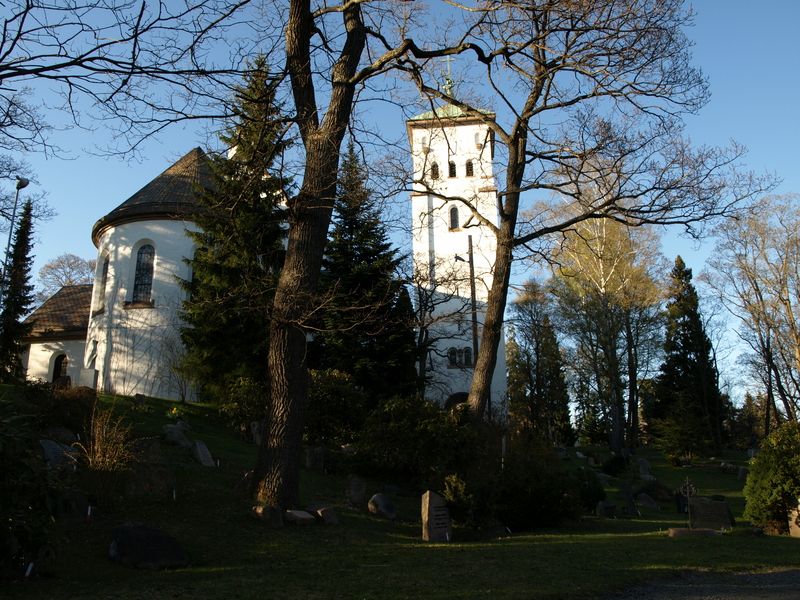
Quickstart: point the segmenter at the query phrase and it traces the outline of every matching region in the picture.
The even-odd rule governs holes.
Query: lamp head
[[[29,181],[28,179],[17,176],[16,179],[17,179],[16,190],[20,190],[28,186],[30,182]]]

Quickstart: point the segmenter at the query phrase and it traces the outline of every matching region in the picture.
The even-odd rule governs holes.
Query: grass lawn
[[[491,598],[512,599],[585,598],[634,582],[669,576],[677,571],[696,570],[723,573],[800,567],[800,540],[782,536],[754,537],[744,528],[742,482],[719,471],[719,459],[697,464],[691,470],[672,467],[648,447],[639,453],[651,462],[651,473],[674,490],[689,475],[701,495],[724,494],[741,527],[716,538],[666,537],[667,528],[686,526],[685,516],[677,514],[673,503],[663,502],[661,511],[641,509],[642,516],[609,520],[590,515],[561,527],[489,537],[480,532],[455,528],[453,544],[431,544],[422,542],[419,497],[392,497],[399,518],[393,523],[344,505],[345,475],[303,473],[302,494],[305,504],[328,504],[337,511],[339,526],[285,526],[274,530],[249,516],[251,501],[232,488],[255,463],[256,447],[235,438],[219,419],[214,408],[201,405],[180,406],[195,429],[187,437],[204,441],[221,468],[204,468],[192,462],[185,452],[165,447],[179,483],[176,500],[122,503],[114,509],[97,510],[94,522],[67,529],[59,546],[59,559],[54,565],[45,565],[41,576],[30,580],[0,583],[3,599],[70,600],[84,598],[121,599],[169,598],[226,599],[415,599],[438,600]],[[126,520],[141,521],[170,533],[182,543],[192,560],[185,569],[155,572],[133,570],[107,562],[107,547],[112,529]],[[137,435],[154,437],[169,420],[164,414],[177,403],[153,400],[154,415],[134,414]],[[723,459],[739,466],[747,465],[745,453],[727,453]],[[368,496],[394,482],[368,481]],[[623,505],[616,488],[607,488],[608,501]],[[568,450],[570,468],[583,463],[573,454],[581,448]]]

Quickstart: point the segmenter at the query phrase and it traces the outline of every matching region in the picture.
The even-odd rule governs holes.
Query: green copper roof
[[[469,116],[462,109],[453,105],[447,104],[435,109],[410,118],[409,121],[423,121],[430,120],[453,119]],[[483,110],[477,110],[482,114],[493,117],[494,115],[493,111]]]

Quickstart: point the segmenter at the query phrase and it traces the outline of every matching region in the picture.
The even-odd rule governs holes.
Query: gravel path
[[[673,579],[666,579],[632,587],[607,596],[602,596],[599,600],[758,600],[766,599],[773,600],[800,600],[800,569],[762,573],[743,574],[723,576],[687,573]]]

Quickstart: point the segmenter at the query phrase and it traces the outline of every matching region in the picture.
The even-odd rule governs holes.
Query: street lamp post
[[[6,286],[7,273],[11,243],[13,234],[20,191],[29,185],[29,180],[25,178],[17,177],[15,197],[13,209],[9,227],[9,232],[3,265],[2,274],[2,278],[0,281],[0,298],[4,294]]]

